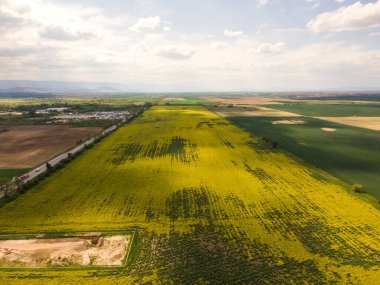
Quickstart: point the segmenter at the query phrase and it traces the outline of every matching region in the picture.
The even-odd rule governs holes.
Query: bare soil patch
[[[272,124],[279,124],[290,125],[305,124],[305,121],[301,120],[281,120],[277,121],[273,121]]]
[[[77,237],[49,238],[40,238],[16,240],[4,240],[0,241],[0,267],[24,267],[29,268],[52,267],[90,266],[122,266],[124,262],[129,244],[132,236],[126,235],[103,236],[99,235],[89,235]]]
[[[337,130],[334,128],[320,128],[323,130],[329,132],[333,132]]]
[[[97,127],[85,127],[75,128],[63,125],[0,125],[0,129],[4,129],[8,131],[0,133],[0,168],[8,169],[17,168],[31,168],[38,165],[63,152],[75,146],[80,139],[85,139],[102,130]]]
[[[240,109],[241,110],[234,110],[234,108],[230,108],[230,110],[217,111],[218,114],[224,117],[242,117],[246,116],[251,117],[300,117],[301,115],[284,111],[277,110],[265,107],[259,106],[253,106],[250,108],[254,107],[256,109],[254,110],[249,110],[245,111]]]
[[[332,122],[348,125],[358,127],[379,131],[380,129],[380,117],[316,117],[319,119]]]
[[[165,98],[161,101],[188,101],[184,98],[176,97],[167,97],[169,98]]]
[[[250,105],[258,105],[277,104],[282,104],[281,99],[279,100],[273,100],[272,98],[268,98],[259,96],[252,97],[254,96],[250,96],[251,97],[226,98],[212,97],[206,97],[206,101],[207,100],[211,102],[218,102],[226,104]]]

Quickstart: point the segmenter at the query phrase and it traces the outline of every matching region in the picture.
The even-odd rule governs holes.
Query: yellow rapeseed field
[[[0,209],[0,232],[6,233],[51,232],[69,231],[139,229],[127,267],[122,269],[76,270],[0,270],[0,284],[67,284],[124,284],[128,283],[181,284],[378,284],[380,277],[380,212],[374,206],[351,194],[343,183],[279,151],[274,151],[218,115],[199,107],[190,106],[184,107],[157,106],[152,108],[131,123],[121,128],[62,169],[16,200]]]

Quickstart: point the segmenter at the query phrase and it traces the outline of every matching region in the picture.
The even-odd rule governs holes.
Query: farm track
[[[0,209],[0,231],[4,233],[127,229],[137,227],[140,231],[128,265],[125,269],[73,271],[0,271],[0,277],[4,282],[13,284],[66,283],[106,284],[117,283],[149,283],[155,281],[165,284],[189,284],[210,282],[210,284],[331,284],[375,284],[380,278],[380,212],[368,203],[350,194],[342,183],[322,172],[307,167],[281,153],[275,152],[219,116],[200,107],[162,107],[152,108],[131,123],[121,128],[86,153],[15,201]]]

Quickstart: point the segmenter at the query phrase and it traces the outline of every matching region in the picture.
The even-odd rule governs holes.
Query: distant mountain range
[[[58,94],[101,94],[103,95],[115,93],[158,93],[206,93],[235,93],[238,91],[226,90],[222,91],[200,90],[193,90],[196,86],[189,86],[187,91],[176,90],[175,85],[171,91],[167,90],[161,86],[149,84],[145,84],[136,86],[128,86],[123,84],[110,82],[83,82],[61,81],[44,81],[22,80],[0,80],[0,97],[49,97]],[[380,93],[380,88],[372,87],[343,87],[341,88],[298,90],[275,88],[271,90],[240,90],[239,93],[245,93],[280,94],[288,95],[290,93],[297,95],[302,95],[302,93],[350,93],[354,92],[356,96],[365,93]]]
[[[25,96],[23,95],[28,94],[34,95],[38,97],[42,97],[52,95],[52,93],[69,93],[76,94],[83,93],[87,94],[92,93],[107,93],[130,92],[134,92],[127,86],[122,84],[105,82],[100,83],[94,82],[79,82],[57,81],[38,81],[16,80],[0,80],[0,96],[2,97],[12,95],[12,97],[17,97],[17,95]]]

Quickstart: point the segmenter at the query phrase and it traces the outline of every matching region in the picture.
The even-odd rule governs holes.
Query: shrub
[[[359,193],[366,193],[366,191],[364,190],[362,185],[360,184],[358,184],[356,183],[352,185],[352,189],[356,192]]]

